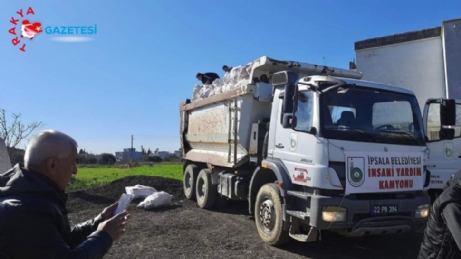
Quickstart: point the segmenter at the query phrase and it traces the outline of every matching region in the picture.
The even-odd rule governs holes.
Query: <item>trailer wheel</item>
[[[257,229],[262,240],[270,245],[275,246],[282,245],[288,243],[290,239],[288,231],[283,229],[283,220],[282,201],[277,184],[271,183],[262,186],[257,194],[255,206],[255,220]]]
[[[199,173],[199,169],[196,165],[192,164],[191,164],[186,167],[186,168],[184,172],[183,179],[183,187],[184,193],[187,199],[191,200],[195,200],[196,198],[196,194],[195,190],[196,180]]]
[[[206,209],[212,208],[215,204],[218,194],[217,186],[212,184],[211,175],[211,171],[208,169],[202,169],[199,174],[197,178],[196,185],[196,195],[197,203],[201,208]]]

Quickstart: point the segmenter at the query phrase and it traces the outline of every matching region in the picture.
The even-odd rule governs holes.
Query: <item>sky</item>
[[[94,154],[113,153],[131,147],[131,136],[134,135],[133,148],[171,151],[180,149],[179,128],[179,102],[192,97],[194,85],[198,83],[195,75],[199,72],[215,72],[223,76],[222,65],[236,66],[246,64],[262,56],[346,68],[355,55],[354,41],[440,26],[442,21],[461,17],[461,1],[457,0],[328,0],[236,0],[232,1],[202,0],[140,0],[134,1],[104,0],[44,0],[40,1],[2,0],[0,4],[0,86],[0,109],[5,109],[9,120],[12,113],[20,113],[25,124],[40,120],[44,125],[41,129],[55,129],[68,134],[78,141],[79,147]],[[13,35],[8,32],[14,25],[9,22],[12,17],[21,18],[16,12],[22,9],[24,16],[30,6],[35,14],[25,15],[31,22],[40,21],[43,28],[50,26],[97,26],[97,32],[90,41],[72,42],[54,41],[53,37],[66,35],[39,34],[32,40],[23,37],[16,47],[12,43]],[[24,148],[28,142],[26,138],[19,147]],[[19,49],[26,42],[25,53]],[[20,33],[20,23],[15,30]]]

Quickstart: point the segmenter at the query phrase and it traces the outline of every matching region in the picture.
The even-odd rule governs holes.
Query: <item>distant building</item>
[[[172,152],[174,153],[167,151],[159,151],[159,149],[157,148],[150,154],[148,155],[151,157],[160,157],[162,159],[169,158],[167,157],[175,156],[179,158],[183,157],[182,156],[182,152],[179,150]]]
[[[179,158],[182,158],[182,152],[180,150],[176,150],[175,152],[174,150],[174,155]]]
[[[126,148],[122,151],[124,152],[115,152],[116,161],[119,162],[120,162],[126,161],[130,159],[140,162],[143,156],[142,152],[134,150],[136,149],[134,148]]]
[[[157,153],[159,154],[157,155],[163,159],[171,155],[171,153],[167,151],[158,151]]]

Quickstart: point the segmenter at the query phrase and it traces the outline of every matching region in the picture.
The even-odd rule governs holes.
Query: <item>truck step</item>
[[[307,242],[308,238],[308,235],[307,234],[303,234],[299,233],[295,234],[289,233],[289,236],[294,239],[300,242]]]
[[[316,241],[318,236],[317,233],[317,229],[313,227],[312,226],[308,234],[298,233],[300,232],[295,230],[291,227],[289,232],[289,236],[294,239],[300,242],[311,242]]]
[[[312,195],[312,194],[300,191],[294,191],[291,190],[287,191],[287,194],[293,196],[303,199],[308,200]]]
[[[301,211],[290,210],[286,210],[286,213],[289,215],[296,217],[300,219],[305,220],[310,217],[310,213]]]

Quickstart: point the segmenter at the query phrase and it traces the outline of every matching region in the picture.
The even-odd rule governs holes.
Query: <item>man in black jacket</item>
[[[77,173],[75,161],[77,157],[77,144],[75,140],[63,133],[52,130],[47,130],[41,132],[32,139],[26,149],[24,159],[24,167],[18,164],[8,171],[0,175],[0,258],[57,258],[90,259],[103,258],[113,244],[125,231],[126,221],[129,217],[126,211],[112,217],[112,213],[116,209],[117,202],[106,208],[94,218],[71,228],[68,218],[66,207],[67,196],[65,190],[72,176]]]
[[[438,259],[461,258],[461,253],[460,249],[461,245],[461,182],[459,181],[444,190],[442,194],[435,200],[424,234],[424,238],[422,242],[419,254],[417,259]]]
[[[196,78],[204,84],[212,84],[215,79],[220,79],[219,75],[215,73],[210,72],[208,73],[203,74],[201,73],[197,73]]]

